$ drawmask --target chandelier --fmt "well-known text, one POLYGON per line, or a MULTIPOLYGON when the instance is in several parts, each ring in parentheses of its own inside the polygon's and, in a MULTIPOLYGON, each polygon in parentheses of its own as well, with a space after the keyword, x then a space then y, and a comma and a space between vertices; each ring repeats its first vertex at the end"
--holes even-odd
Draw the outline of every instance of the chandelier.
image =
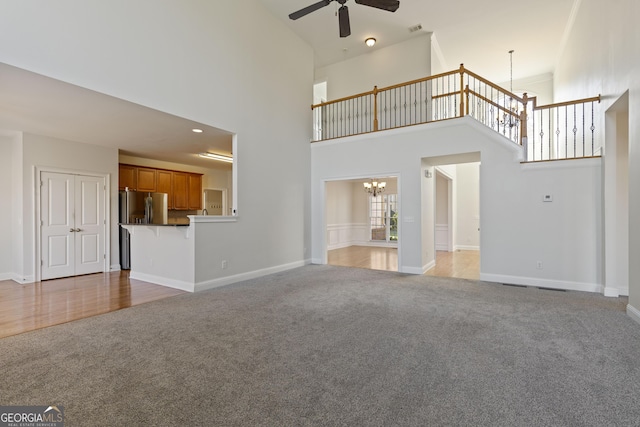
MULTIPOLYGON (((516 127, 515 128, 516 133, 518 129, 519 119, 519 115, 517 102, 510 96, 508 99, 508 103, 505 102, 504 108, 508 110, 504 112, 502 120, 498 123, 503 127, 503 132, 504 130, 516 127)), ((514 50, 509 50, 510 60, 510 93, 513 94, 513 56, 514 50)))
POLYGON ((379 182, 375 179, 372 180, 368 182, 363 182, 365 192, 369 193, 370 194, 374 197, 375 197, 381 193, 384 192, 386 186, 386 182, 379 182))

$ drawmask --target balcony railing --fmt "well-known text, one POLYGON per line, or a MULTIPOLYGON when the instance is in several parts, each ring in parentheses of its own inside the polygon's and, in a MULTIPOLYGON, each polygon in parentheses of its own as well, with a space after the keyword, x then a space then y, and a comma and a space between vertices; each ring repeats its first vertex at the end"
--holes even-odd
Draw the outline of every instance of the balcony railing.
POLYGON ((599 97, 537 107, 536 97, 530 98, 525 94, 521 97, 512 93, 466 69, 461 64, 460 69, 383 88, 374 87, 372 91, 311 106, 314 116, 314 141, 324 140, 450 119, 468 115, 516 143, 524 147, 527 161, 535 161, 595 156, 600 143, 596 126, 597 108, 599 97))

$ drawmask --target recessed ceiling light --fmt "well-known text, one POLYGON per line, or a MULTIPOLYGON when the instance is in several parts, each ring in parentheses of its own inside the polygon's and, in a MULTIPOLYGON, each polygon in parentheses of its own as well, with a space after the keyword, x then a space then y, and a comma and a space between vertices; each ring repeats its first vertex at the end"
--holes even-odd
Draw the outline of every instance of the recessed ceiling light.
POLYGON ((370 47, 373 47, 376 43, 376 39, 372 37, 370 37, 365 40, 365 44, 370 47))
POLYGON ((195 128, 191 130, 195 133, 201 133, 204 131, 201 129, 195 128))

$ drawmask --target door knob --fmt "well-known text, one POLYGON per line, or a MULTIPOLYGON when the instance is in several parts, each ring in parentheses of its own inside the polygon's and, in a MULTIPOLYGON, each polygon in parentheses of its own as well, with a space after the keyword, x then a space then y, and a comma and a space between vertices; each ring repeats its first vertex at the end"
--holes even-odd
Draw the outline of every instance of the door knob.
POLYGON ((71 227, 70 232, 75 232, 76 231, 73 227, 72 229, 71 227))
POLYGON ((78 232, 84 231, 82 229, 78 228, 76 228, 75 231, 78 232))

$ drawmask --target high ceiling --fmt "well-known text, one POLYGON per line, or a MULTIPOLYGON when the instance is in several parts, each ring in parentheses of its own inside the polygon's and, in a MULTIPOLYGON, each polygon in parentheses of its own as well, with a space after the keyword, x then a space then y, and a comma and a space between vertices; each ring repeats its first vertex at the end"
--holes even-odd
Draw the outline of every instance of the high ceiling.
MULTIPOLYGON (((447 0, 400 0, 400 8, 393 13, 357 4, 352 0, 347 0, 351 21, 351 37, 339 38, 336 10, 337 1, 296 21, 289 20, 288 14, 318 1, 314 0, 258 0, 279 19, 314 48, 317 68, 369 52, 363 41, 368 37, 375 37, 379 43, 372 49, 381 49, 411 38, 431 33, 436 59, 432 62, 443 66, 433 72, 453 70, 463 62, 467 68, 497 83, 509 80, 509 50, 513 49, 513 79, 552 72, 564 45, 564 35, 570 28, 579 0, 447 0), (408 28, 419 24, 423 27, 412 34, 408 28)), ((207 151, 223 154, 230 154, 232 136, 227 132, 0 63, 0 130, 14 130, 117 148, 127 147, 125 154, 204 167, 228 169, 230 165, 199 158, 196 153, 207 151), (201 135, 190 131, 195 127, 205 130, 201 135)))
POLYGON ((353 0, 347 0, 351 24, 351 36, 340 39, 336 11, 340 4, 334 0, 330 4, 295 21, 288 19, 289 14, 318 1, 316 0, 260 0, 267 8, 314 48, 317 68, 369 52, 363 41, 368 37, 375 37, 378 42, 373 49, 380 49, 430 32, 434 34, 435 53, 444 67, 432 71, 437 72, 454 70, 462 63, 469 69, 494 82, 504 82, 509 80, 509 50, 513 50, 514 79, 552 72, 563 45, 564 33, 571 26, 573 6, 580 0, 400 0, 400 8, 394 13, 358 4, 353 0), (418 24, 422 26, 421 30, 411 33, 408 29, 418 24))
POLYGON ((116 148, 127 147, 123 154, 214 169, 230 170, 231 164, 201 158, 196 154, 204 152, 231 155, 232 134, 221 130, 57 80, 0 63, 0 129, 7 131, 18 131, 68 140, 116 148), (193 133, 193 128, 201 129, 203 133, 193 133))

